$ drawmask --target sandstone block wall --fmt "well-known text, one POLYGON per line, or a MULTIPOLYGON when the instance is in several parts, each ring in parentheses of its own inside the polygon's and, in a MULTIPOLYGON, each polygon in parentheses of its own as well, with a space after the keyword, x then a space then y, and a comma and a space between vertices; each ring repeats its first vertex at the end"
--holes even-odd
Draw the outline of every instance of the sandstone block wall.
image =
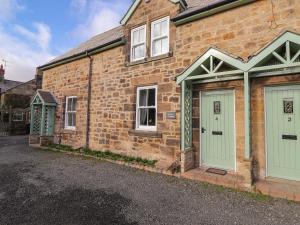
MULTIPOLYGON (((171 17, 177 14, 179 7, 167 0, 152 0, 147 3, 143 1, 125 26, 126 45, 119 47, 94 55, 92 81, 90 148, 97 150, 109 150, 120 153, 152 159, 157 159, 169 162, 175 161, 175 157, 180 157, 180 87, 176 85, 175 80, 176 76, 189 66, 210 47, 214 46, 221 50, 242 58, 246 60, 286 30, 290 30, 300 33, 300 7, 297 0, 262 0, 186 24, 177 27, 170 22, 170 53, 158 58, 150 58, 150 41, 147 42, 147 60, 134 64, 129 62, 130 42, 130 30, 135 27, 146 24, 148 32, 148 40, 150 40, 150 27, 151 21, 167 16, 171 17), (162 135, 158 137, 148 137, 131 132, 135 127, 136 90, 138 86, 144 86, 158 84, 158 130, 162 135), (170 120, 166 118, 166 112, 176 112, 176 120, 170 120)), ((55 140, 78 147, 85 146, 87 90, 88 59, 82 59, 44 71, 43 89, 53 91, 59 101, 56 117, 55 140), (67 131, 63 129, 63 108, 64 96, 74 95, 78 96, 77 124, 77 131, 67 131)), ((198 119, 199 121, 199 107, 198 94, 199 90, 225 88, 234 88, 236 95, 236 124, 237 172, 243 176, 246 180, 250 180, 250 163, 243 160, 244 141, 243 82, 238 81, 202 85, 197 86, 194 91, 193 124, 193 141, 195 156, 195 166, 199 165, 199 155, 200 149, 198 119)), ((253 118, 252 137, 262 141, 253 143, 254 156, 258 158, 261 177, 264 173, 263 156, 264 146, 262 138, 262 123, 256 115, 262 112, 262 99, 257 100, 256 92, 260 94, 263 83, 259 83, 261 79, 252 82, 252 94, 253 118)), ((280 82, 279 77, 274 80, 280 82)), ((296 81, 290 78, 290 82, 296 81)), ((299 77, 295 78, 297 82, 299 77)))

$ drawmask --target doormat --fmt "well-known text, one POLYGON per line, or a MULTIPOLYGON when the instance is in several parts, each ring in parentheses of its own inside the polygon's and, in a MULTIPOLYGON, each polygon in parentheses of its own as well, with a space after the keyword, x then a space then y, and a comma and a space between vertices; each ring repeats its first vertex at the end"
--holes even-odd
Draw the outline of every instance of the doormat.
POLYGON ((210 168, 206 170, 206 172, 215 174, 222 175, 223 176, 227 174, 227 171, 219 169, 214 168, 210 168))

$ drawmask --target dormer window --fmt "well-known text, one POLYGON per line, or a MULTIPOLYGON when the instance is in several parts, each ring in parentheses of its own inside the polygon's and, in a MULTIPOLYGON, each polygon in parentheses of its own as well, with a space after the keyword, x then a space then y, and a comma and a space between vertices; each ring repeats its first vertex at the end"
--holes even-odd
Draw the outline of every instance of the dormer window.
POLYGON ((166 17, 155 21, 151 23, 151 55, 152 57, 168 53, 169 51, 169 17, 166 17))
POLYGON ((131 61, 135 61, 143 59, 146 57, 146 25, 139 27, 132 30, 131 33, 131 61))

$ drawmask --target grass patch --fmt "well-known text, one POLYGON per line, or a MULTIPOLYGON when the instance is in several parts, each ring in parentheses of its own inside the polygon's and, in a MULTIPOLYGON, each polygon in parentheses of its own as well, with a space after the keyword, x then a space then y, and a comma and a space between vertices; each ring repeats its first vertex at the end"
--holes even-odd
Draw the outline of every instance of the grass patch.
POLYGON ((246 195, 255 200, 261 202, 269 202, 274 199, 270 196, 259 193, 246 192, 246 195))
POLYGON ((135 157, 127 156, 111 152, 112 151, 106 151, 102 152, 100 151, 96 151, 89 149, 84 148, 78 149, 74 149, 70 146, 64 145, 54 144, 52 144, 47 146, 48 148, 65 151, 70 152, 72 152, 81 153, 82 155, 91 156, 101 159, 107 159, 117 161, 122 161, 128 163, 138 164, 141 165, 154 167, 157 162, 157 160, 152 160, 144 159, 139 157, 135 157))

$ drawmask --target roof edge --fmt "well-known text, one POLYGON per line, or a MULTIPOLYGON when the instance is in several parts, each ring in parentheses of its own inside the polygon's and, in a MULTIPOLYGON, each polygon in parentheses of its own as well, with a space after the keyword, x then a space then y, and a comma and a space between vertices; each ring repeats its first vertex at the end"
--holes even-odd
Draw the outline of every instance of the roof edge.
MULTIPOLYGON (((123 17, 120 22, 121 25, 125 25, 134 12, 137 8, 138 6, 141 2, 141 0, 134 0, 133 2, 123 17)), ((171 2, 175 4, 180 3, 184 9, 185 7, 186 9, 187 5, 186 0, 168 0, 171 2)))
POLYGON ((6 90, 7 91, 1 92, 4 93, 15 88, 26 84, 35 80, 35 78, 32 79, 24 82, 18 81, 16 82, 20 82, 22 83, 18 84, 15 86, 6 90))
POLYGON ((231 9, 247 4, 257 1, 255 0, 224 0, 226 1, 216 3, 200 9, 181 15, 176 16, 171 19, 175 24, 176 26, 191 22, 195 20, 197 20, 206 17, 225 11, 231 9))
POLYGON ((107 43, 91 49, 89 49, 80 53, 64 58, 60 60, 59 60, 37 67, 37 69, 45 70, 50 69, 57 66, 71 62, 72 62, 79 59, 84 58, 89 55, 91 55, 108 50, 122 45, 125 44, 125 41, 123 37, 121 38, 119 38, 107 43))

